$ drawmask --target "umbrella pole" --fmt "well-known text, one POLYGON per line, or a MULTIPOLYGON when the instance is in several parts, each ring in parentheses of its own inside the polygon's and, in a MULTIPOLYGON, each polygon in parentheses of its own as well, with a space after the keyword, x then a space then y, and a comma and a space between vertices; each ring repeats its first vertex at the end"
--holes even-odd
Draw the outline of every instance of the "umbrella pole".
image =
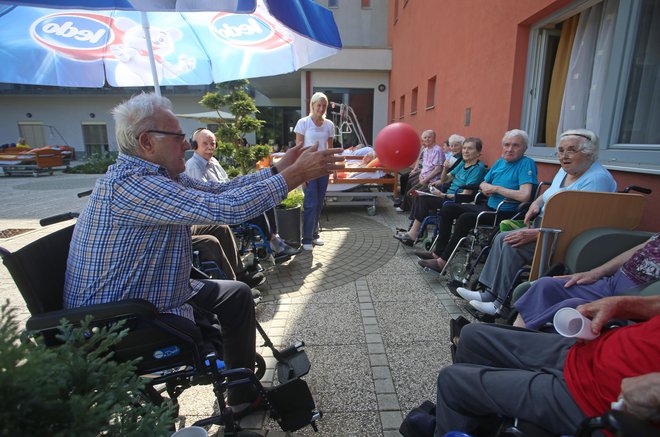
POLYGON ((154 85, 154 90, 157 96, 161 96, 158 77, 157 73, 155 60, 150 33, 150 26, 148 18, 146 11, 141 11, 142 25, 146 41, 150 64, 153 81, 154 85))

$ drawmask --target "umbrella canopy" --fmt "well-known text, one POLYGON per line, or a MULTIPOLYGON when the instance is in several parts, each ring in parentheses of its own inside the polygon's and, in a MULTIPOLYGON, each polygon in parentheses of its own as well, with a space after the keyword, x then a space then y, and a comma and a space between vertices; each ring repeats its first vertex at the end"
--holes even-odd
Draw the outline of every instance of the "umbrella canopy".
POLYGON ((204 123, 219 123, 236 119, 235 118, 234 115, 230 113, 222 111, 206 111, 206 112, 175 114, 177 117, 197 120, 204 123))
POLYGON ((86 9, 63 9, 64 0, 13 1, 13 6, 1 7, 9 2, 0 1, 0 82, 73 87, 103 87, 106 83, 112 86, 129 87, 154 85, 153 69, 157 75, 156 85, 197 85, 287 73, 335 53, 341 48, 341 40, 331 12, 310 0, 293 2, 254 0, 71 0, 68 5, 86 9), (166 7, 202 9, 208 2, 217 10, 200 12, 163 11, 166 7), (142 12, 128 9, 133 7, 158 12, 142 12), (43 5, 57 5, 59 9, 39 7, 43 5), (38 6, 15 6, 15 4, 34 4, 38 6), (106 7, 120 8, 112 10, 97 9, 106 7), (144 30, 151 40, 149 46, 144 30))

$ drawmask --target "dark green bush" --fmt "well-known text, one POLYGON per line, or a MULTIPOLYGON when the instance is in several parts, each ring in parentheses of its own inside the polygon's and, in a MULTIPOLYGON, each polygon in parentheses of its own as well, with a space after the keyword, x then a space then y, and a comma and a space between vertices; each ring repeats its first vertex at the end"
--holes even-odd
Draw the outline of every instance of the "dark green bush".
POLYGON ((20 333, 12 311, 6 302, 0 309, 0 436, 168 436, 173 423, 173 405, 168 401, 159 406, 144 402, 139 395, 145 384, 134 374, 135 362, 118 363, 112 360, 112 348, 127 332, 118 324, 110 328, 102 328, 90 335, 89 319, 76 329, 64 322, 60 327, 59 337, 63 340, 62 346, 46 348, 40 341, 20 333))
POLYGON ((95 154, 89 157, 84 164, 68 168, 63 171, 66 173, 89 174, 105 174, 109 166, 115 163, 118 155, 118 152, 109 152, 104 154, 95 154))

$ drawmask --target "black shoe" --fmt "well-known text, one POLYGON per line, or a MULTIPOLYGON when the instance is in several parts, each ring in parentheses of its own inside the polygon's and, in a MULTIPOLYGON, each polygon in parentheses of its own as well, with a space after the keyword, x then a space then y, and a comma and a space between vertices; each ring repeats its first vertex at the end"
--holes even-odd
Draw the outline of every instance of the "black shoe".
POLYGON ((426 269, 427 269, 440 273, 442 272, 442 268, 439 267, 435 259, 430 259, 426 260, 420 259, 419 261, 418 259, 418 264, 426 269))
POLYGON ((242 403, 228 406, 232 411, 233 419, 238 420, 256 411, 263 410, 267 408, 267 404, 264 399, 261 395, 257 395, 257 397, 251 402, 242 403))
POLYGON ((419 259, 424 260, 434 259, 433 252, 431 252, 421 249, 416 249, 414 253, 419 259))
POLYGON ((397 234, 392 237, 398 240, 405 245, 411 247, 414 245, 415 241, 408 236, 408 234, 397 234))
POLYGON ((253 288, 263 284, 266 280, 265 276, 260 272, 251 272, 247 271, 242 274, 238 279, 240 281, 245 283, 251 288, 253 288))
POLYGON ((406 416, 399 429, 400 434, 406 437, 431 437, 434 435, 436 422, 435 411, 435 405, 429 401, 424 401, 419 407, 415 408, 406 416))

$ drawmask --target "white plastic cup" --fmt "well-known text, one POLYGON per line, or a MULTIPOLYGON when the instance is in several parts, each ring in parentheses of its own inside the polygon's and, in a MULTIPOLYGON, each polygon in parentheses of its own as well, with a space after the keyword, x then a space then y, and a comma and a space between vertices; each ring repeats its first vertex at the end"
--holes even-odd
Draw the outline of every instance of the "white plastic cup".
POLYGON ((591 329, 591 320, 587 318, 574 308, 567 307, 561 309, 556 312, 553 319, 553 323, 556 331, 562 336, 586 340, 591 340, 599 336, 595 334, 594 335, 591 329))
POLYGON ((197 426, 190 426, 181 429, 174 433, 171 437, 208 437, 208 433, 204 428, 197 426))

